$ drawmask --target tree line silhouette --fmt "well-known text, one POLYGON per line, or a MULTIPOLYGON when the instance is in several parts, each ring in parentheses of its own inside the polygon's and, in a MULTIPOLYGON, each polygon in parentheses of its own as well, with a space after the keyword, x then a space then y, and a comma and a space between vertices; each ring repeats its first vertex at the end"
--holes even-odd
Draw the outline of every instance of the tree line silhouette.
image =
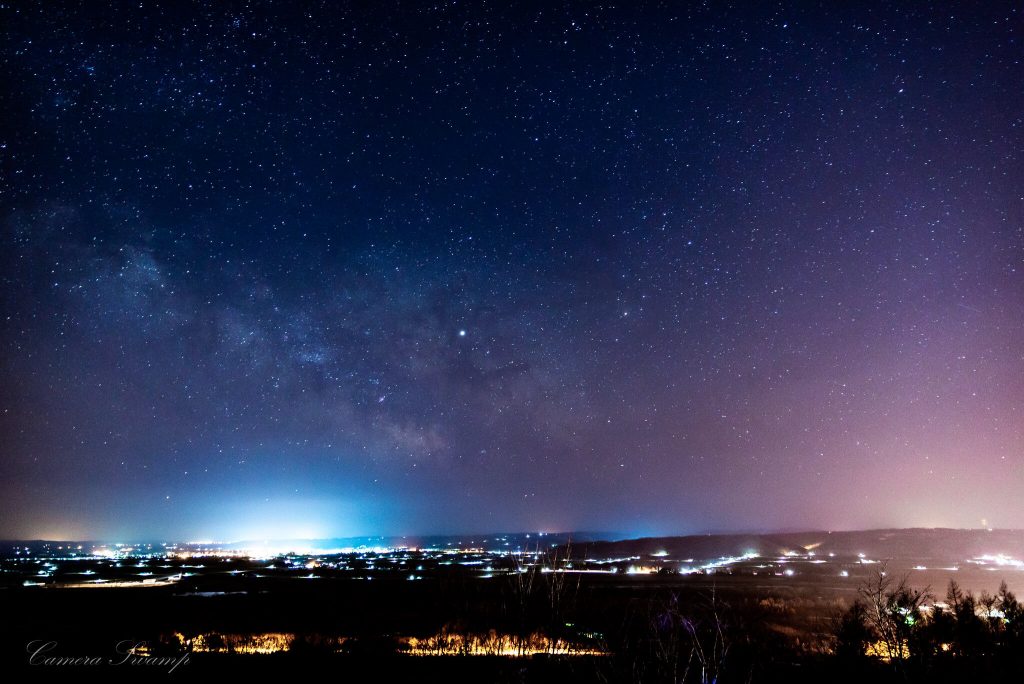
POLYGON ((883 569, 862 584, 852 605, 836 618, 834 626, 834 656, 843 665, 856 671, 871 667, 884 667, 907 679, 926 675, 931 679, 952 681, 965 675, 1021 676, 1024 672, 1024 607, 1003 581, 995 595, 984 591, 979 595, 961 588, 955 580, 950 580, 943 600, 937 600, 929 588, 917 589, 910 586, 906 575, 895 578, 883 569))

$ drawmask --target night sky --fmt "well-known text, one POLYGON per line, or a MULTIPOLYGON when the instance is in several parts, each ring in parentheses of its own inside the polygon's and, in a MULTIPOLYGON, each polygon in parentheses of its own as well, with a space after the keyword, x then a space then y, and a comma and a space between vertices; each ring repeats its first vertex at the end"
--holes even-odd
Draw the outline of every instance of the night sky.
POLYGON ((1024 519, 1024 12, 1001 3, 702 3, 506 3, 443 2, 135 4, 15 2, 0 7, 0 537, 221 539, 585 529, 629 534, 890 526, 1023 527, 1024 519))

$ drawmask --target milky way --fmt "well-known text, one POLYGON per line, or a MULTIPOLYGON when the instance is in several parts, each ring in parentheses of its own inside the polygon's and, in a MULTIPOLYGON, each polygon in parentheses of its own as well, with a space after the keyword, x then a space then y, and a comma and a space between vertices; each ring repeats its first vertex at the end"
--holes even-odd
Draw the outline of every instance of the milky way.
POLYGON ((1022 13, 1009 4, 946 5, 678 4, 320 3, 106 6, 17 2, 0 7, 0 63, 5 74, 0 122, 0 536, 67 538, 207 538, 580 529, 648 533, 888 526, 1024 526, 1024 55, 1022 13))

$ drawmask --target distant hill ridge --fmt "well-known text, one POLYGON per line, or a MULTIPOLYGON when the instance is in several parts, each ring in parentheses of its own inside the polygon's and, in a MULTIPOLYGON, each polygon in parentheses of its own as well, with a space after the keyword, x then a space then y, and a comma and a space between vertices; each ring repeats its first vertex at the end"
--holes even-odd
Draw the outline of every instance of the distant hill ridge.
POLYGON ((627 557, 666 554, 674 558, 707 559, 742 555, 750 552, 766 556, 782 555, 787 552, 805 553, 811 550, 820 555, 855 556, 861 553, 878 560, 908 558, 925 561, 929 559, 967 559, 1000 554, 1020 560, 1024 558, 1024 530, 1000 530, 921 528, 904 528, 855 531, 817 531, 756 534, 726 534, 652 537, 626 540, 574 543, 568 547, 573 557, 627 557))

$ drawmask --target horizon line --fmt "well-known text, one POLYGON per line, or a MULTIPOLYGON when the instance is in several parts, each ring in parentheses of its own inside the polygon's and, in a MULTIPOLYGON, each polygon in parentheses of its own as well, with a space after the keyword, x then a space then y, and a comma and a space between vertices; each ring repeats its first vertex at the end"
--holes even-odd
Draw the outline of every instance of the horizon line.
POLYGON ((0 538, 0 543, 80 543, 84 542, 100 544, 165 544, 170 543, 192 545, 224 545, 259 542, 312 542, 366 539, 399 539, 421 537, 495 537, 509 535, 570 536, 575 535, 602 536, 607 538, 592 539, 587 542, 609 542, 654 539, 698 537, 759 536, 820 533, 829 534, 906 531, 996 532, 1024 532, 1024 528, 917 526, 904 527, 878 527, 843 529, 805 528, 783 528, 775 530, 719 531, 680 533, 630 535, 611 531, 582 530, 560 531, 526 531, 439 533, 372 534, 314 537, 284 537, 246 538, 223 541, 219 540, 142 539, 137 537, 125 540, 97 538, 59 539, 35 538, 0 538))

